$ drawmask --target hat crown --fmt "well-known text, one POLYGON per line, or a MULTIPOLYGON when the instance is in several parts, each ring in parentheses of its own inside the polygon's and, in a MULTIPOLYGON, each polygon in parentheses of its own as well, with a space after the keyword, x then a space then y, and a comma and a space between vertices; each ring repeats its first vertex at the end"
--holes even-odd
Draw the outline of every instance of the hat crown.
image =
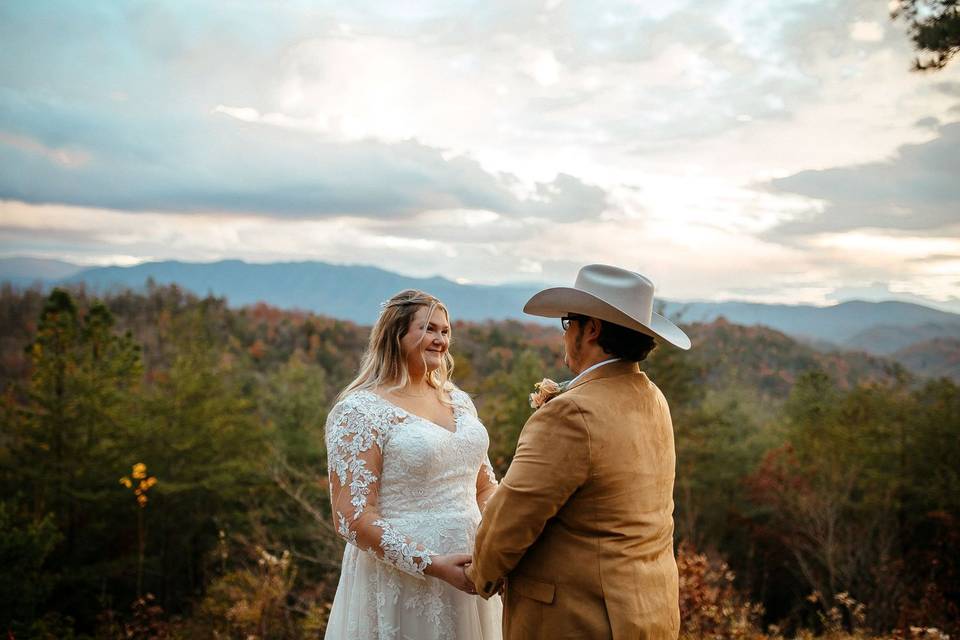
POLYGON ((574 287, 606 301, 615 301, 620 310, 647 324, 651 321, 653 311, 654 285, 652 281, 640 274, 609 265, 593 264, 580 268, 574 287))

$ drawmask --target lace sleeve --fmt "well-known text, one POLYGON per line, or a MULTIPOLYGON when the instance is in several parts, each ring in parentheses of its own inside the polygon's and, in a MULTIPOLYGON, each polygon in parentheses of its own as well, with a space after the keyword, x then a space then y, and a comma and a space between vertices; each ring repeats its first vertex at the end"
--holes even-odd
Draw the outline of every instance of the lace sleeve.
POLYGON ((359 548, 370 551, 385 562, 410 575, 423 577, 424 571, 431 563, 433 552, 425 546, 410 539, 381 518, 378 510, 379 480, 382 468, 382 454, 387 422, 376 420, 376 416, 346 399, 331 411, 326 426, 330 491, 334 524, 339 535, 359 548))

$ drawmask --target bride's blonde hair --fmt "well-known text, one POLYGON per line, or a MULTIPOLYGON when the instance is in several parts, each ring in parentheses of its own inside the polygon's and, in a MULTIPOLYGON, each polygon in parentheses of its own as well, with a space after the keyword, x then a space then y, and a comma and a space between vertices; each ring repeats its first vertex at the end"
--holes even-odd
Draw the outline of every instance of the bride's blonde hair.
MULTIPOLYGON (((409 289, 398 293, 383 303, 380 315, 372 328, 367 348, 362 358, 359 374, 338 396, 337 402, 354 390, 373 390, 379 387, 386 387, 390 391, 402 388, 410 381, 410 374, 400 341, 408 332, 415 315, 420 308, 427 307, 426 321, 430 318, 436 309, 441 309, 449 320, 449 312, 443 303, 435 297, 422 291, 409 289)), ((448 349, 442 356, 440 367, 426 374, 427 384, 436 390, 441 400, 447 405, 443 392, 449 389, 454 362, 448 349)), ((447 342, 452 341, 452 329, 447 342)))

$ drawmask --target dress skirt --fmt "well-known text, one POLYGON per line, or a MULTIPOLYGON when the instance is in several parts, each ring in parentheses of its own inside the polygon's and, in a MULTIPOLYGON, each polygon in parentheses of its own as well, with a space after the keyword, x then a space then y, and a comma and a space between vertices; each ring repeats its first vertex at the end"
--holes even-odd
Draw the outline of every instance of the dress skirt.
POLYGON ((371 553, 348 544, 345 549, 340 578, 325 637, 329 640, 495 640, 501 639, 502 607, 500 596, 495 596, 487 600, 463 592, 443 581, 432 577, 418 578, 400 571, 378 559, 371 553))

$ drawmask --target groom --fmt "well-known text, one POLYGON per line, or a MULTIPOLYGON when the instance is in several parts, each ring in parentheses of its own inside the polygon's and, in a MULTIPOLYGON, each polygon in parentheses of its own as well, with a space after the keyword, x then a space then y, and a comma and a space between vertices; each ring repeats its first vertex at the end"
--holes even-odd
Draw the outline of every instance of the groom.
POLYGON ((480 595, 489 599, 505 581, 504 637, 508 640, 528 639, 677 638, 679 629, 678 576, 673 551, 673 494, 675 455, 671 418, 665 397, 637 366, 654 347, 657 339, 687 350, 691 342, 679 328, 653 311, 653 284, 644 276, 611 266, 589 265, 580 270, 574 287, 549 288, 533 296, 523 308, 528 314, 563 319, 566 364, 576 375, 564 392, 537 409, 522 429, 513 462, 487 506, 477 536, 473 559, 466 571, 480 595))

